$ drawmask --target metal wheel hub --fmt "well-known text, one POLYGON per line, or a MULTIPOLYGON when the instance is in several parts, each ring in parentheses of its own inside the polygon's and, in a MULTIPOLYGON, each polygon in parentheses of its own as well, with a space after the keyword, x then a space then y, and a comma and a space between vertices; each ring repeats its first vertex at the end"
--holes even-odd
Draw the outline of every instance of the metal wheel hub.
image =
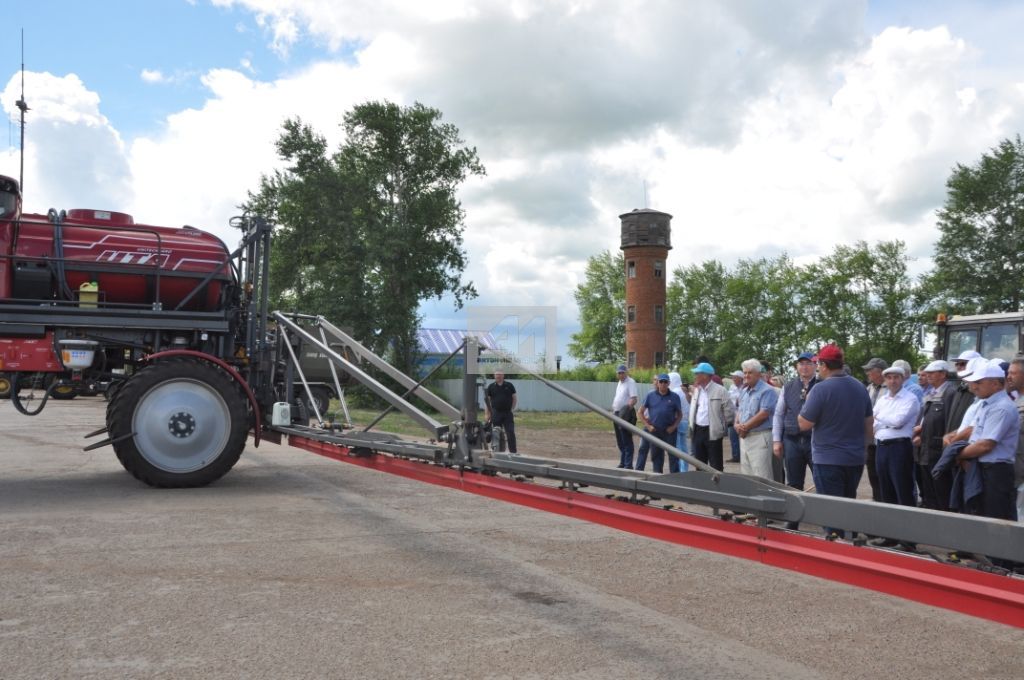
POLYGON ((231 415, 229 407, 219 392, 201 380, 183 378, 166 381, 156 385, 144 394, 136 406, 132 420, 136 448, 149 463, 162 470, 175 473, 185 473, 201 469, 217 458, 227 446, 231 430, 231 415))
POLYGON ((180 438, 190 437, 195 431, 196 427, 196 420, 189 412, 179 412, 172 415, 168 423, 168 428, 172 436, 180 438))

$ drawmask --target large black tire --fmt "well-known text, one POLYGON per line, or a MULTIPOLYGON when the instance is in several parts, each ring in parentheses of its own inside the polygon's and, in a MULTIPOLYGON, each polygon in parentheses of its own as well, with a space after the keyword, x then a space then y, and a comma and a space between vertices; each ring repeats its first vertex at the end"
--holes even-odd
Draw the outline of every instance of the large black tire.
MULTIPOLYGON (((325 416, 330 406, 331 391, 325 386, 311 386, 310 391, 317 409, 322 416, 325 416)), ((304 399, 305 397, 305 391, 300 387, 304 399)))
POLYGON ((247 399, 233 379, 213 364, 193 358, 170 358, 143 368, 124 382, 108 404, 107 421, 110 438, 126 437, 113 445, 119 461, 135 477, 151 486, 179 488, 205 486, 226 474, 238 460, 245 446, 249 425, 247 399))
POLYGON ((78 395, 78 389, 73 385, 64 384, 54 387, 50 393, 50 398, 58 400, 70 400, 76 398, 78 395))

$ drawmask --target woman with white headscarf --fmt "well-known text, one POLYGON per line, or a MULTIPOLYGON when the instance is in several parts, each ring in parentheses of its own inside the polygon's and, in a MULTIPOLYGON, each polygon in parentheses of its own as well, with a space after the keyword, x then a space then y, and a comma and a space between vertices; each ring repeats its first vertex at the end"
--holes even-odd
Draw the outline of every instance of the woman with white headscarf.
MULTIPOLYGON (((669 375, 670 384, 669 389, 679 396, 684 414, 688 414, 690 409, 688 395, 686 391, 682 386, 681 375, 677 372, 671 372, 669 375)), ((688 452, 687 440, 688 436, 688 418, 684 417, 677 428, 676 448, 684 452, 688 452)), ((688 471, 688 464, 684 461, 670 455, 669 458, 669 472, 684 472, 688 471)))

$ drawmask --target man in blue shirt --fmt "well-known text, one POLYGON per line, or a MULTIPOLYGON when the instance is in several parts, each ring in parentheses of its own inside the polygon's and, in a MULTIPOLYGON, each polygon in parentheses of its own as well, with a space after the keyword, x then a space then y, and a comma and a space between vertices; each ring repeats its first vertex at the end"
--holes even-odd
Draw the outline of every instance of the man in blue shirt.
POLYGON ((974 418, 974 427, 967 446, 959 453, 957 460, 962 462, 971 459, 977 459, 981 471, 982 493, 973 500, 967 511, 973 514, 1013 521, 1017 519, 1014 482, 1014 466, 1017 444, 1020 434, 1020 421, 1016 407, 1005 390, 1005 375, 999 359, 994 359, 981 366, 963 380, 973 383, 978 405, 974 418))
POLYGON ((748 359, 741 364, 744 376, 744 386, 741 391, 738 410, 735 419, 735 429, 740 438, 741 470, 743 474, 754 475, 773 480, 773 468, 771 438, 771 416, 775 411, 778 395, 775 389, 762 380, 762 365, 757 359, 748 359))
MULTIPOLYGON (((669 375, 660 373, 657 377, 657 389, 648 393, 638 414, 643 422, 645 430, 667 444, 674 445, 678 426, 683 416, 681 404, 679 397, 669 390, 669 375)), ((653 471, 659 474, 663 472, 664 460, 664 448, 651 445, 651 456, 653 471)))
MULTIPOLYGON (((843 350, 834 344, 823 346, 818 355, 819 364, 818 371, 821 380, 809 394, 798 418, 799 430, 812 432, 812 474, 818 494, 856 498, 857 488, 864 470, 867 443, 873 435, 872 402, 862 384, 845 372, 843 350)), ((836 531, 837 536, 843 537, 843 532, 836 531)))

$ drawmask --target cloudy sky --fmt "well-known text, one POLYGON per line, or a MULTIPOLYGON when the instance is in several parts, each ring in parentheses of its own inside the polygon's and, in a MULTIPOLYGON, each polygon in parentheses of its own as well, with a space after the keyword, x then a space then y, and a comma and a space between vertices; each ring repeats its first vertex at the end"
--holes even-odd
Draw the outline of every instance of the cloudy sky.
MULTIPOLYGON (((19 28, 25 31, 25 91, 29 107, 25 167, 25 209, 88 207, 126 211, 149 224, 191 224, 237 242, 226 222, 260 178, 279 164, 272 147, 284 117, 298 115, 338 144, 342 112, 365 100, 418 101, 441 110, 479 154, 489 173, 463 187, 469 269, 483 305, 556 305, 561 354, 578 318, 572 295, 590 255, 618 247, 619 213, 645 206, 674 214, 670 268, 713 258, 726 262, 786 252, 803 263, 856 239, 903 239, 923 271, 936 238, 935 217, 950 170, 1024 130, 1023 2, 801 0, 502 0, 107 0, 100 2, 41 0, 6 5, 0 53, 0 102, 10 122, 0 153, 0 174, 18 175, 19 28)), ((423 305, 426 327, 456 327, 467 322, 445 299, 423 305)))

